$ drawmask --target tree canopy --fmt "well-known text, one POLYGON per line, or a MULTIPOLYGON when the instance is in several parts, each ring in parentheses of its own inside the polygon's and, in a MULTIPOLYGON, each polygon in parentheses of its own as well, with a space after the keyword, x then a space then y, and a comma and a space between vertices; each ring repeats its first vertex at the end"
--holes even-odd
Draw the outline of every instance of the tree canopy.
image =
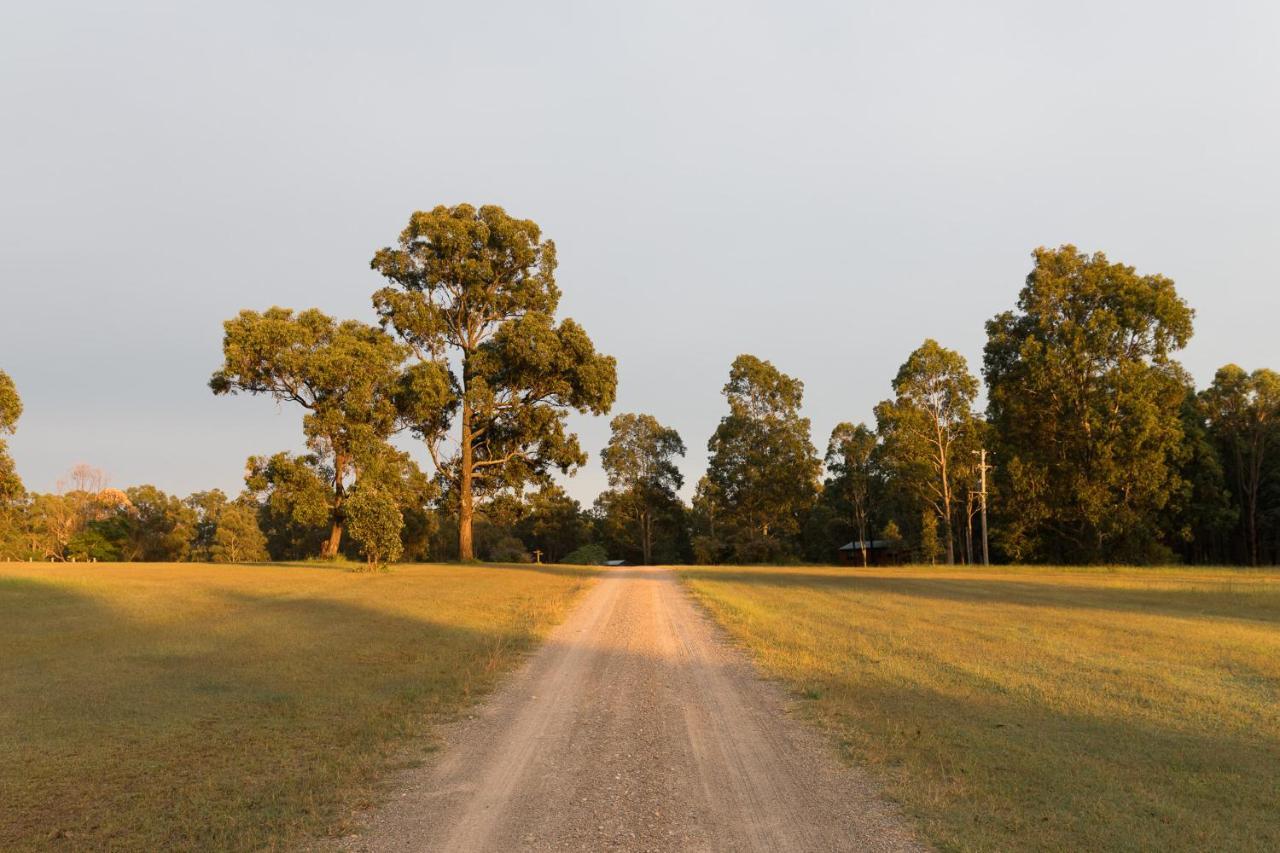
POLYGON ((686 448, 677 431, 662 425, 652 415, 627 413, 615 417, 611 423, 611 439, 600 456, 613 492, 605 507, 606 512, 615 511, 630 519, 634 523, 643 563, 647 565, 653 563, 653 542, 655 525, 659 518, 670 515, 674 506, 679 500, 676 494, 683 484, 683 477, 674 459, 685 454, 686 448))
POLYGON ((834 428, 829 439, 825 459, 829 477, 824 486, 823 493, 839 502, 847 510, 849 526, 862 546, 859 550, 864 567, 867 563, 869 543, 872 538, 871 520, 872 516, 872 492, 878 473, 876 454, 879 442, 876 432, 865 425, 843 422, 834 428))
POLYGON ((1193 312, 1177 294, 1173 281, 1159 274, 1139 275, 1132 267, 1109 261, 1103 253, 1086 254, 1067 244, 1057 249, 1039 248, 1015 309, 989 320, 983 370, 988 384, 988 417, 995 433, 996 473, 1004 507, 1000 540, 1012 558, 1072 562, 1153 559, 1162 551, 1159 514, 1180 484, 1178 465, 1183 436, 1180 415, 1188 381, 1172 357, 1191 337, 1193 312))
MULTIPOLYGON (((313 308, 299 313, 276 307, 261 313, 246 310, 224 324, 224 364, 208 383, 216 395, 243 392, 268 395, 277 400, 296 403, 306 410, 302 428, 313 459, 308 464, 311 477, 321 477, 327 485, 323 509, 309 501, 295 504, 308 520, 317 520, 322 510, 331 530, 320 553, 331 557, 338 553, 346 518, 344 505, 347 488, 358 472, 363 459, 379 455, 387 438, 411 420, 414 424, 442 420, 452 400, 447 379, 434 364, 403 369, 409 350, 377 327, 349 320, 340 322, 313 308)), ((285 465, 283 458, 273 467, 250 464, 250 477, 270 478, 285 465)), ((301 472, 295 465, 293 482, 300 482, 301 472)), ((318 496, 314 489, 307 492, 308 501, 318 496)))
MULTIPOLYGON (((9 435, 14 433, 23 409, 21 401, 13 381, 4 371, 0 371, 0 436, 9 435)), ((21 497, 25 490, 8 451, 7 443, 4 438, 0 437, 0 512, 3 512, 5 505, 21 497)))
POLYGON ((546 481, 550 469, 569 472, 586 462, 576 437, 564 427, 568 410, 604 414, 612 407, 617 387, 615 359, 598 353, 584 329, 571 319, 555 322, 560 293, 555 281, 556 249, 532 220, 513 219, 501 207, 461 205, 414 212, 395 246, 377 251, 370 265, 392 283, 372 296, 383 326, 391 327, 422 363, 447 373, 460 407, 456 452, 444 450, 452 419, 434 418, 414 423, 414 431, 424 440, 437 470, 458 493, 458 554, 463 561, 474 557, 472 532, 476 493, 546 481))
POLYGON ((734 360, 723 392, 730 407, 707 444, 710 456, 705 484, 700 483, 699 500, 704 504, 703 515, 714 515, 716 547, 733 553, 737 559, 754 562, 773 559, 788 550, 817 494, 820 464, 810 438, 810 421, 800 415, 804 383, 779 371, 772 363, 744 353, 734 360))
POLYGON ((1219 443, 1230 466, 1234 486, 1239 498, 1246 529, 1249 564, 1256 565, 1259 561, 1259 508, 1269 471, 1267 464, 1274 454, 1280 452, 1280 374, 1268 369, 1259 369, 1250 373, 1233 363, 1218 369, 1212 384, 1199 395, 1211 433, 1219 443))
POLYGON ((955 563, 955 539, 953 529, 957 476, 963 477, 972 466, 967 456, 978 426, 971 407, 978 391, 978 380, 970 373, 964 357, 929 338, 910 354, 892 382, 896 398, 879 403, 875 411, 886 463, 900 480, 931 508, 942 525, 947 563, 955 563))

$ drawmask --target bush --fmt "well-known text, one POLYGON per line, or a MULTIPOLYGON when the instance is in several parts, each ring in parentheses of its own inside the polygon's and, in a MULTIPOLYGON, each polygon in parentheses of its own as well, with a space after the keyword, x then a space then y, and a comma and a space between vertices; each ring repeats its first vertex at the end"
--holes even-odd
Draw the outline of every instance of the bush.
POLYGON ((493 562, 530 562, 530 557, 523 542, 519 538, 508 535, 500 538, 493 544, 489 551, 489 560, 493 562))
POLYGON ((580 565, 601 565, 607 561, 608 555, 604 547, 597 544, 589 544, 580 547, 571 552, 562 559, 561 563, 580 565))
POLYGON ((348 527, 351 537, 361 545, 370 568, 379 568, 399 559, 403 551, 401 533, 403 526, 403 517, 397 502, 393 496, 375 488, 361 488, 357 486, 346 505, 348 527))

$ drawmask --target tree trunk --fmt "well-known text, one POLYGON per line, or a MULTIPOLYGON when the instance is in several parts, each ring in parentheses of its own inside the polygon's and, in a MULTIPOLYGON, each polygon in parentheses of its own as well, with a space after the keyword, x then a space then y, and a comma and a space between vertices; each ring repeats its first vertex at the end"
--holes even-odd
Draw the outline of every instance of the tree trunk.
POLYGON ((869 563, 868 552, 869 544, 865 512, 858 512, 856 515, 856 528, 861 546, 861 552, 863 567, 867 568, 869 563))
POLYGON ((470 561, 474 559, 472 531, 474 510, 473 497, 473 455, 471 422, 472 416, 471 407, 464 401, 462 411, 460 470, 459 475, 459 560, 470 561))
POLYGON ((1255 567, 1259 565, 1257 521, 1257 491, 1256 484, 1250 484, 1254 486, 1248 492, 1247 511, 1250 565, 1255 567))
POLYGON ((651 519, 649 510, 645 509, 641 514, 642 538, 642 559, 644 565, 651 565, 651 519))
POLYGON ((321 555, 322 559, 333 559, 337 557, 343 534, 345 518, 344 504, 345 492, 343 484, 343 478, 347 465, 346 457, 339 453, 334 458, 334 504, 331 523, 331 530, 328 538, 322 547, 321 555))
POLYGON ((339 518, 335 516, 332 523, 330 535, 322 547, 321 557, 325 559, 332 559, 336 557, 340 546, 344 527, 344 522, 339 518))

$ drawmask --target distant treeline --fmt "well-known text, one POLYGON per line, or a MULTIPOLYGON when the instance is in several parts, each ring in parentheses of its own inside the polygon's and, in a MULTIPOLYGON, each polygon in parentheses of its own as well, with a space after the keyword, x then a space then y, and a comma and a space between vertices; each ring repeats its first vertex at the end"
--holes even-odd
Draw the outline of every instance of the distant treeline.
MULTIPOLYGON (((512 219, 501 208, 460 206, 415 213, 395 246, 379 250, 371 263, 389 282, 372 297, 378 324, 336 320, 316 310, 245 310, 225 324, 224 361, 209 383, 214 394, 259 393, 301 407, 307 451, 250 457, 243 493, 231 499, 215 489, 180 499, 149 486, 112 490, 99 471, 79 465, 55 494, 27 494, 0 439, 0 557, 14 559, 254 561, 346 556, 376 564, 402 559, 604 562, 831 562, 846 542, 870 543, 899 559, 974 563, 981 560, 980 512, 986 498, 993 560, 1049 563, 1158 562, 1273 564, 1280 560, 1280 374, 1227 365, 1200 391, 1173 357, 1192 337, 1193 314, 1170 281, 1068 246, 1038 250, 1014 308, 989 320, 982 367, 988 409, 974 411, 981 384, 961 355, 929 339, 907 356, 870 424, 839 423, 820 457, 802 412, 803 383, 752 354, 735 358, 723 391, 728 409, 707 443, 711 458, 690 505, 680 499, 683 438, 649 414, 618 414, 601 457, 610 487, 585 509, 551 480, 584 464, 587 456, 565 424, 568 411, 607 414, 616 399, 616 366, 572 319, 556 320, 555 248, 532 221, 512 219), (388 441, 402 431, 422 441, 426 468, 388 441)), ((0 433, 13 433, 22 408, 10 377, 0 372, 0 433)))

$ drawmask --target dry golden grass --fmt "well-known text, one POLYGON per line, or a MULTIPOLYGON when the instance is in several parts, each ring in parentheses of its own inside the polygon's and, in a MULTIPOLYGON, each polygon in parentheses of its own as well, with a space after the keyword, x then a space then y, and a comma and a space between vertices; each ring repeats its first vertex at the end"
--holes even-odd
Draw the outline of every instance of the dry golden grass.
POLYGON ((1280 571, 1158 569, 1081 570, 1017 568, 983 571, 916 568, 858 569, 691 568, 682 572, 694 592, 769 673, 793 687, 801 711, 829 731, 850 760, 869 766, 939 847, 956 850, 1280 850, 1280 571))
POLYGON ((565 567, 400 566, 390 573, 360 574, 314 565, 241 566, 108 564, 84 565, 0 564, 0 849, 237 850, 283 848, 324 832, 340 832, 345 815, 369 802, 380 776, 396 761, 431 748, 429 738, 413 739, 433 719, 456 712, 490 684, 561 615, 595 572, 565 567))

